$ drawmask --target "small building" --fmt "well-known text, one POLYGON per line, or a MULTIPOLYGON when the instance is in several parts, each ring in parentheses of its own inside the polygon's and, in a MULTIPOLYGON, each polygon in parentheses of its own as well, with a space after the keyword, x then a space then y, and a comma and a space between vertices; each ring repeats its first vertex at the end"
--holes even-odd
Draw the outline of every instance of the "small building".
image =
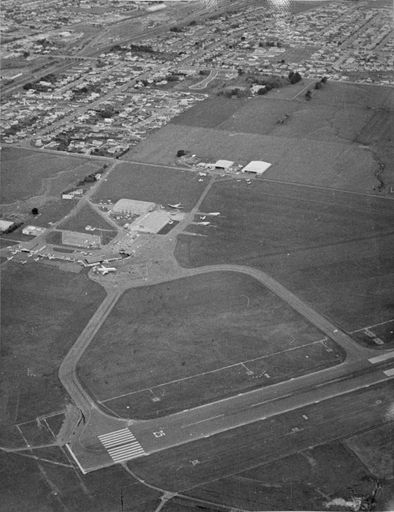
POLYGON ((22 234, 27 235, 34 236, 38 236, 42 234, 46 231, 46 228, 29 225, 29 226, 24 227, 22 230, 22 234))
POLYGON ((262 175, 266 170, 270 168, 272 164, 267 162, 261 161, 250 161, 242 170, 242 172, 247 173, 249 173, 257 175, 262 175))
POLYGON ((72 246, 82 247, 89 248, 97 248, 101 246, 101 238, 99 235, 95 235, 91 234, 72 231, 62 230, 62 244, 72 246))
POLYGON ((0 233, 9 233, 16 229, 17 225, 15 222, 6 220, 0 219, 0 233))
POLYGON ((234 164, 234 162, 226 160, 218 160, 214 165, 215 169, 225 170, 229 170, 234 164))
POLYGON ((73 199, 77 197, 82 197, 83 193, 83 189, 81 188, 77 188, 79 189, 75 189, 67 191, 62 193, 62 199, 73 199))
POLYGON ((155 203, 143 201, 134 200, 130 199, 121 199, 116 202, 112 208, 111 213, 115 215, 135 215, 139 216, 147 213, 155 208, 155 203))

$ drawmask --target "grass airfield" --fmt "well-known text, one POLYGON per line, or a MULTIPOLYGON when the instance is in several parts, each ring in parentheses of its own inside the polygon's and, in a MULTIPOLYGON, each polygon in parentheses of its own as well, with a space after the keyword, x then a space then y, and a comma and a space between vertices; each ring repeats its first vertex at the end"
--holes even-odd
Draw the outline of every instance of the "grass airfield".
POLYGON ((231 272, 217 273, 172 281, 159 285, 128 290, 122 296, 80 361, 78 371, 80 379, 97 399, 106 401, 104 405, 123 417, 153 417, 196 406, 250 389, 271 384, 337 364, 343 360, 343 353, 333 342, 322 342, 324 335, 277 297, 251 278, 231 272), (105 351, 108 357, 101 358, 105 351))
MULTIPOLYGON (((217 181, 199 209, 223 212, 211 228, 187 227, 202 237, 179 235, 176 256, 183 266, 197 266, 209 263, 233 262, 260 267, 350 333, 368 326, 390 346, 392 333, 393 303, 392 299, 393 209, 387 189, 379 195, 373 173, 377 156, 386 162, 385 177, 389 184, 393 174, 390 144, 390 102, 393 95, 385 89, 328 83, 307 105, 301 98, 286 97, 285 91, 246 101, 212 99, 187 112, 137 146, 124 160, 142 161, 149 165, 121 162, 97 191, 96 199, 132 198, 167 203, 182 202, 190 211, 204 189, 192 173, 172 170, 177 149, 188 149, 208 160, 226 158, 244 162, 260 158, 274 163, 263 179, 247 183, 217 181), (290 111, 289 125, 277 125, 277 118, 290 111), (368 143, 375 154, 362 146, 368 143)), ((31 510, 116 511, 121 505, 134 512, 154 512, 163 498, 163 512, 245 509, 251 510, 322 509, 331 498, 370 494, 379 479, 383 484, 376 510, 392 509, 393 484, 390 454, 393 380, 159 453, 83 476, 65 450, 55 447, 26 450, 23 454, 2 452, 1 494, 7 510, 18 512, 31 510)), ((269 383, 263 372, 280 381, 339 362, 341 355, 326 351, 315 329, 254 282, 239 276, 212 276, 125 292, 80 363, 79 371, 90 392, 110 410, 122 415, 150 417, 269 383)), ((14 446, 54 442, 53 435, 61 425, 62 414, 37 421, 35 417, 63 409, 66 399, 57 379, 57 366, 104 297, 104 290, 81 274, 64 273, 48 267, 5 263, 5 353, 6 369, 1 406, 3 425, 0 438, 14 446)), ((46 225, 54 215, 65 215, 54 201, 38 222, 46 225)), ((88 214, 72 220, 81 230, 88 214)), ((370 345, 364 334, 354 335, 362 343, 370 345)))

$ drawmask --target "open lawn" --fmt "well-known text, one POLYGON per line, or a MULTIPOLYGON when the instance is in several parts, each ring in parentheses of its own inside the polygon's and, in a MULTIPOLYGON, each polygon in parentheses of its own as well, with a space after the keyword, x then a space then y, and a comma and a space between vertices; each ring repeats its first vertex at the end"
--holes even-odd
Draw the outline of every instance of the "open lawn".
POLYGON ((171 411, 221 398, 246 389, 288 378, 294 375, 311 371, 311 367, 328 366, 338 363, 339 352, 328 352, 326 346, 311 343, 324 337, 320 332, 258 282, 247 276, 231 272, 220 272, 181 279, 158 285, 125 291, 78 364, 78 374, 84 384, 100 401, 144 389, 140 395, 126 398, 117 405, 124 413, 126 404, 142 405, 141 411, 137 408, 132 411, 133 416, 171 411), (163 403, 149 403, 155 395, 163 399, 163 403), (306 354, 311 359, 310 364, 304 362, 306 354), (297 347, 308 345, 302 348, 298 356, 297 347), (282 353, 290 349, 296 353, 282 353), (247 367, 237 364, 244 361, 247 367))
MULTIPOLYGON (((376 477, 380 479, 394 479, 394 447, 393 430, 394 426, 392 422, 377 428, 355 436, 347 440, 347 445, 361 460, 376 477)), ((391 415, 394 420, 394 409, 391 415)))
POLYGON ((270 183, 256 180, 250 186, 244 182, 230 181, 216 183, 200 207, 201 211, 220 211, 221 215, 212 220, 213 227, 191 226, 185 229, 201 232, 203 237, 179 235, 176 253, 179 262, 185 266, 201 266, 209 264, 234 263, 256 266, 269 273, 292 291, 350 331, 392 319, 394 313, 392 291, 394 287, 393 263, 394 245, 394 203, 389 200, 290 185, 270 183))
POLYGON ((153 166, 141 164, 121 163, 111 173, 107 181, 103 181, 94 196, 93 201, 109 199, 115 202, 119 199, 124 198, 153 202, 159 204, 176 203, 181 202, 185 210, 190 210, 197 201, 206 186, 206 183, 198 183, 198 176, 194 173, 188 171, 176 170, 158 166, 153 166))
MULTIPOLYGON (((393 381, 380 384, 289 412, 197 441, 129 462, 128 466, 141 478, 152 484, 171 490, 184 491, 190 496, 213 501, 249 510, 290 510, 290 482, 293 478, 295 488, 301 475, 306 473, 307 477, 305 484, 309 481, 316 486, 303 505, 306 510, 324 510, 325 495, 318 494, 319 480, 326 477, 326 493, 335 498, 335 492, 345 492, 348 485, 363 485, 362 476, 368 476, 367 469, 352 455, 348 458, 341 447, 330 452, 330 448, 318 458, 319 472, 313 477, 311 464, 303 457, 297 458, 299 463, 287 467, 282 465, 283 481, 279 471, 273 483, 270 467, 274 461, 327 443, 333 440, 345 438, 385 423, 387 407, 392 403, 393 381), (335 460, 341 461, 338 471, 343 472, 343 479, 328 474, 324 467, 324 459, 335 468, 335 460), (270 501, 276 491, 286 503, 270 501), (247 493, 250 486, 256 485, 259 494, 247 493), (282 492, 276 487, 269 488, 273 484, 282 485, 282 492), (227 483, 229 477, 232 481, 232 491, 227 483), (254 474, 242 473, 255 468, 254 474), (358 469, 353 474, 348 468, 358 469), (299 430, 291 432, 296 425, 299 430), (258 474, 262 464, 260 480, 258 474), (348 463, 341 462, 347 458, 348 463)), ((302 497, 295 489, 295 496, 302 497)))
POLYGON ((1 424, 10 424, 28 420, 63 407, 66 399, 65 393, 57 376, 57 372, 59 364, 105 296, 104 290, 99 286, 88 279, 85 273, 76 274, 60 271, 50 266, 30 263, 23 266, 19 264, 8 263, 2 270, 2 367, 4 373, 2 377, 1 424))
POLYGON ((297 377, 337 364, 343 360, 343 355, 333 342, 320 341, 302 346, 249 360, 216 370, 155 386, 114 399, 105 400, 104 406, 122 417, 134 417, 138 410, 138 417, 148 418, 172 413, 178 410, 197 406, 204 402, 208 403, 216 399, 225 397, 239 392, 271 385, 289 379, 297 377))
POLYGON ((43 227, 50 227, 51 223, 54 223, 59 221, 66 215, 76 206, 77 202, 76 200, 65 200, 60 199, 47 202, 39 208, 39 215, 34 216, 30 216, 28 220, 25 221, 25 224, 30 223, 33 225, 43 227))
POLYGON ((52 195, 57 194, 91 172, 99 167, 94 165, 86 159, 74 156, 65 156, 26 149, 4 147, 1 153, 2 173, 0 203, 8 204, 20 200, 26 200, 32 197, 48 193, 52 195), (55 183, 59 179, 59 186, 55 183))
POLYGON ((58 229, 74 231, 85 233, 90 233, 85 229, 87 225, 95 229, 93 233, 101 235, 103 243, 107 243, 115 236, 117 232, 113 225, 105 220, 105 218, 94 210, 94 208, 87 203, 73 215, 69 217, 58 226, 58 229))
POLYGON ((119 512, 122 500, 124 509, 136 512, 154 512, 159 504, 161 493, 146 486, 139 482, 119 466, 108 468, 82 476, 66 450, 55 447, 50 449, 28 451, 23 454, 1 454, 0 487, 0 493, 2 498, 1 509, 8 512, 29 512, 33 511, 52 512, 62 511, 83 512, 119 512), (35 461, 32 456, 38 457, 35 461))

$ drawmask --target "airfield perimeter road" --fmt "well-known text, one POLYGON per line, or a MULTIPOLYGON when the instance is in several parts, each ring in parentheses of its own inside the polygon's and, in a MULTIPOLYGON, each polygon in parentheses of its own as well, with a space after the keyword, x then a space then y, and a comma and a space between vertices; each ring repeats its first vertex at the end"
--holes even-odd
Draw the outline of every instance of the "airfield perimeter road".
POLYGON ((179 275, 136 284, 136 286, 145 286, 184 277, 189 277, 209 272, 238 272, 251 276, 273 292, 345 350, 346 358, 344 362, 336 366, 270 386, 247 392, 228 398, 152 420, 138 420, 115 417, 103 411, 78 380, 76 369, 79 360, 121 295, 122 289, 109 293, 63 361, 59 371, 59 378, 76 405, 83 413, 85 422, 69 442, 69 447, 83 472, 93 471, 123 460, 112 459, 99 441, 98 436, 129 429, 142 447, 136 455, 130 455, 127 460, 206 437, 275 415, 394 378, 391 372, 383 373, 393 363, 394 351, 386 354, 386 359, 373 361, 376 351, 360 346, 349 336, 264 272, 247 266, 229 265, 215 265, 191 269, 179 269, 179 275))

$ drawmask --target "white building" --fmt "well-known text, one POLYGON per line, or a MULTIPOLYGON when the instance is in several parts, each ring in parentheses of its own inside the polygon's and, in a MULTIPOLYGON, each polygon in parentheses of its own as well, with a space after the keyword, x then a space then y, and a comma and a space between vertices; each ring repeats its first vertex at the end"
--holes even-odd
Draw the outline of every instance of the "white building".
POLYGON ((272 164, 267 162, 261 161, 250 161, 242 170, 242 172, 247 173, 255 174, 257 175, 261 175, 267 170, 271 167, 272 164))
POLYGON ((147 213, 155 208, 155 203, 143 201, 134 200, 130 199, 119 199, 112 208, 111 213, 117 215, 115 214, 122 215, 142 215, 147 213))

